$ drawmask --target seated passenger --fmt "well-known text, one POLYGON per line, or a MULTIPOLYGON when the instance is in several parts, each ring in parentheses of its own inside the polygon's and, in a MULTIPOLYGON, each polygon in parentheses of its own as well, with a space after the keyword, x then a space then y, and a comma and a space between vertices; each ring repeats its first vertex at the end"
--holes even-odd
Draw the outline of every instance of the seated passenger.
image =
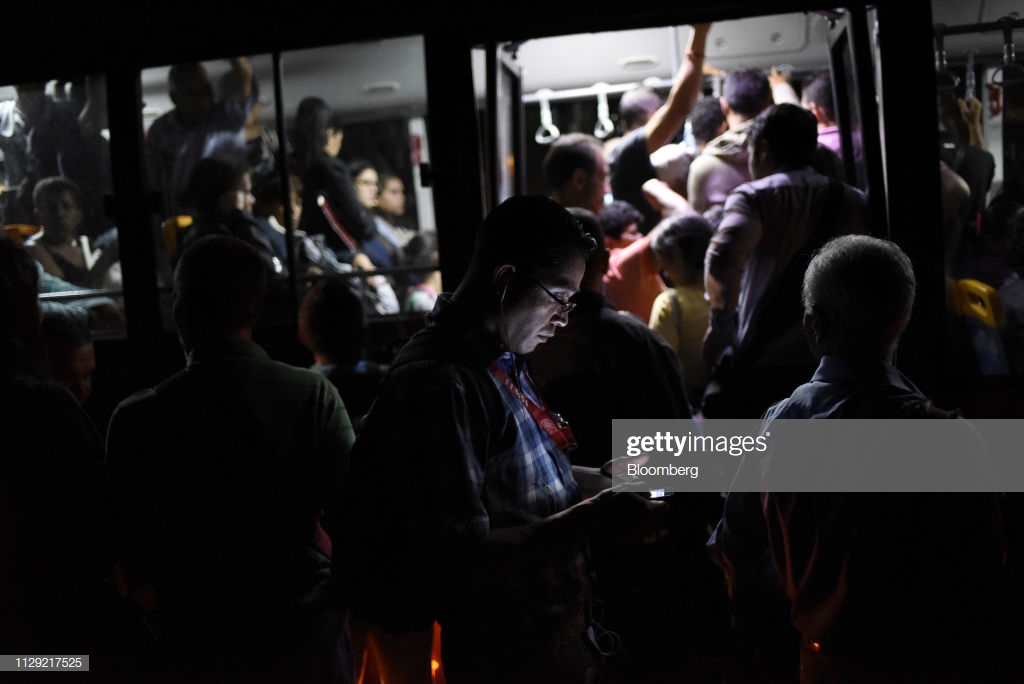
POLYGON ((119 253, 116 233, 113 228, 94 242, 81 233, 83 225, 83 198, 78 184, 64 176, 54 176, 39 180, 32 193, 36 213, 41 230, 26 240, 25 246, 47 273, 85 289, 120 288, 121 283, 119 253))
POLYGON ((182 200, 182 206, 190 209, 193 221, 185 230, 180 239, 179 253, 200 238, 209 235, 228 235, 239 238, 256 249, 266 261, 275 275, 283 275, 285 271, 284 265, 277 255, 262 226, 256 220, 249 208, 251 181, 244 167, 218 157, 206 157, 198 162, 192 170, 182 200))

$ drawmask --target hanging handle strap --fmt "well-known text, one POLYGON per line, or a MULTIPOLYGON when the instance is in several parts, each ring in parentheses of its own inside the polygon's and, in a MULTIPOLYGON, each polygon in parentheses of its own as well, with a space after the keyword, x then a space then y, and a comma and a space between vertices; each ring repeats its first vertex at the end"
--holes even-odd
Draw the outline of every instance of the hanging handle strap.
POLYGON ((593 86, 597 93, 598 109, 597 120, 594 131, 594 135, 600 139, 606 139, 614 130, 614 122, 611 120, 607 92, 608 83, 600 82, 593 86))
POLYGON ((551 89, 542 89, 537 91, 537 95, 540 106, 540 112, 541 124, 535 135, 536 142, 540 144, 547 144, 552 142, 560 136, 560 131, 554 124, 549 99, 553 92, 551 89))

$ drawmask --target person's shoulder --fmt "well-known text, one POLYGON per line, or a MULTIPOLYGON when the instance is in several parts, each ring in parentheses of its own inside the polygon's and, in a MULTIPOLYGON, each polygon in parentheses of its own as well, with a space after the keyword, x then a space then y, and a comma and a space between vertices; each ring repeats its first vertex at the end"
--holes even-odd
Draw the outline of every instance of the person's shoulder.
POLYGON ((158 401, 158 394, 155 388, 150 387, 138 390, 120 401, 113 410, 110 420, 110 426, 122 424, 133 426, 140 423, 143 415, 156 408, 152 408, 158 401))
POLYGON ((648 156, 647 149, 647 136, 645 128, 642 126, 624 135, 615 146, 609 158, 609 163, 612 164, 614 160, 623 158, 625 156, 631 156, 642 154, 645 158, 648 156))
POLYGON ((704 149, 699 156, 706 155, 711 158, 718 157, 729 157, 742 154, 745 155, 747 133, 745 128, 741 130, 727 130, 707 143, 704 149))
MULTIPOLYGON (((653 349, 663 348, 675 356, 675 351, 659 333, 649 327, 648 322, 633 312, 624 310, 619 310, 606 313, 602 317, 602 336, 619 347, 633 348, 639 353, 647 355, 653 349)), ((652 309, 671 296, 671 290, 666 290, 659 294, 652 309)))
POLYGON ((176 110, 172 109, 157 117, 150 125, 148 129, 146 139, 148 140, 154 136, 162 134, 177 126, 176 110))

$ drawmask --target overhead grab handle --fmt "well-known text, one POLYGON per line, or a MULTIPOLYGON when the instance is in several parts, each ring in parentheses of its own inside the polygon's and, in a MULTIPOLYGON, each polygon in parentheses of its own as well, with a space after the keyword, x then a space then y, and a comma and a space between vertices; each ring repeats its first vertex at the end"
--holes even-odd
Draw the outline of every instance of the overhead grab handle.
POLYGON ((935 66, 937 85, 940 89, 947 89, 953 91, 959 86, 960 80, 958 76, 948 68, 947 59, 947 55, 944 46, 944 40, 946 31, 948 27, 944 24, 936 23, 933 28, 935 43, 935 66))
POLYGON ((614 124, 610 116, 610 112, 607 95, 608 83, 600 82, 593 85, 597 93, 598 107, 597 121, 594 130, 594 135, 600 139, 606 139, 614 130, 614 124))
POLYGON ((541 123, 535 135, 535 141, 540 144, 547 144, 552 142, 560 136, 560 132, 553 122, 549 99, 553 92, 551 89, 539 89, 537 93, 540 109, 540 115, 541 123))
POLYGON ((1015 83, 1024 80, 1024 67, 1016 63, 1016 59, 1013 35, 1015 21, 1013 16, 1006 16, 999 20, 1002 30, 1004 40, 1003 51, 1003 64, 994 71, 990 81, 997 86, 1003 86, 1008 83, 1015 83))

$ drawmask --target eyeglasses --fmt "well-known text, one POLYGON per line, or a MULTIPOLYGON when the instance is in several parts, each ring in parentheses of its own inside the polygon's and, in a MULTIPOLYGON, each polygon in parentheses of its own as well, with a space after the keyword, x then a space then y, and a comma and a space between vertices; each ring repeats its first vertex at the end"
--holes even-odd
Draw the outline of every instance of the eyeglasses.
POLYGON ((563 300, 559 298, 538 281, 534 278, 533 282, 545 292, 553 301, 559 305, 559 314, 568 314, 576 308, 576 303, 567 300, 563 300))

